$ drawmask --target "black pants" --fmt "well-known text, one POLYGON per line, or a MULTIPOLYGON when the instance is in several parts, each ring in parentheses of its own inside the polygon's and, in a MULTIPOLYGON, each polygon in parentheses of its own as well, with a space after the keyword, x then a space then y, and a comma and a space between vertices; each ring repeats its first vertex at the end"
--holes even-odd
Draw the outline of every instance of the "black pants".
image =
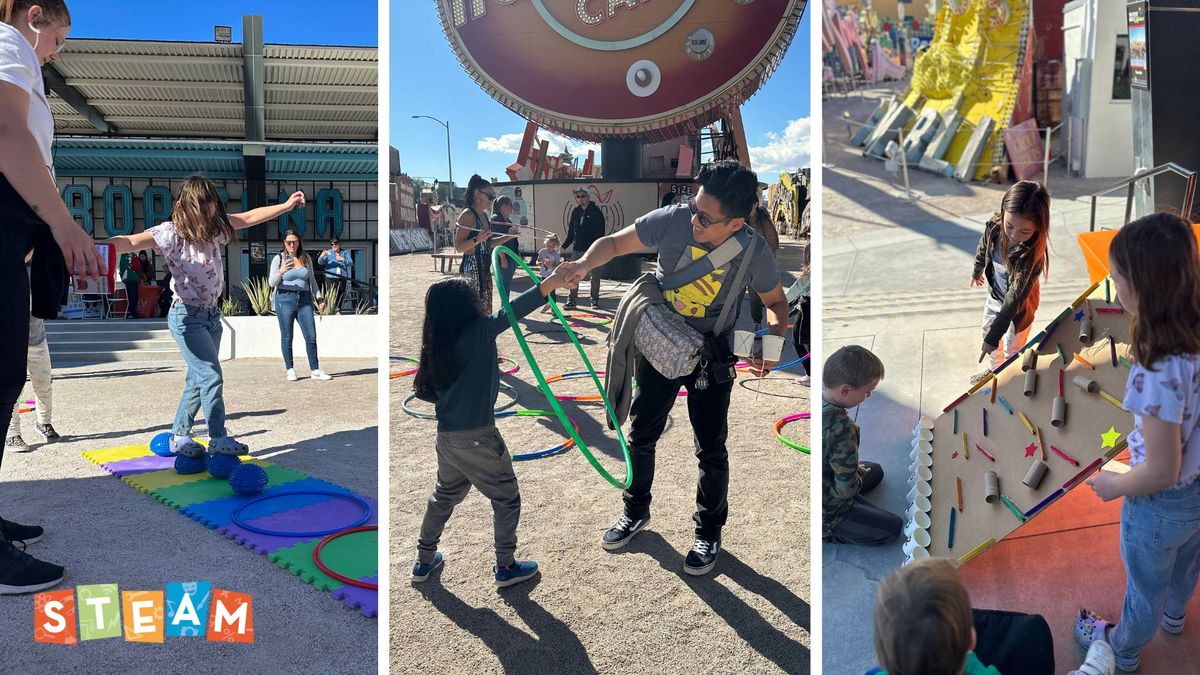
MULTIPOLYGON (((805 296, 799 306, 799 312, 793 327, 793 342, 799 358, 810 352, 811 332, 811 300, 810 296, 805 296)), ((812 374, 808 365, 811 361, 811 357, 809 361, 804 361, 800 364, 806 374, 812 374)))
POLYGON ((863 495, 878 486, 883 481, 883 472, 880 465, 872 462, 860 462, 859 470, 861 481, 859 494, 854 496, 854 502, 845 519, 835 527, 829 540, 834 543, 872 545, 883 545, 895 540, 903 530, 903 521, 901 517, 872 504, 863 495))
POLYGON ((727 517, 727 497, 729 473, 726 440, 728 431, 727 418, 733 381, 719 385, 709 369, 709 386, 704 390, 697 390, 694 385, 699 370, 683 378, 666 379, 648 361, 639 358, 636 370, 637 386, 631 409, 630 456, 633 468, 633 483, 624 493, 625 514, 634 519, 645 517, 649 512, 654 471, 656 444, 662 434, 681 385, 688 390, 687 402, 699 472, 696 495, 695 534, 698 539, 718 540, 727 517))
MULTIPOLYGON (((36 225, 17 219, 6 218, 4 210, 0 204, 0 411, 11 411, 23 389, 27 376, 27 351, 30 317, 30 287, 24 258, 33 244, 36 225)), ((11 418, 11 412, 0 414, 0 437, 6 438, 11 418)), ((0 448, 0 464, 3 459, 3 448, 0 448)))

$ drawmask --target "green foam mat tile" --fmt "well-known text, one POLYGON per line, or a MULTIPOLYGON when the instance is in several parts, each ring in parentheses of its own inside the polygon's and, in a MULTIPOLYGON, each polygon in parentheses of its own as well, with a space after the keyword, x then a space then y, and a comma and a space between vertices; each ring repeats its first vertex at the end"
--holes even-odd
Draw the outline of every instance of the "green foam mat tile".
MULTIPOLYGON (((322 548, 321 559, 326 565, 340 574, 356 579, 378 574, 378 530, 348 535, 334 540, 322 548)), ((274 551, 267 556, 268 560, 320 590, 332 591, 342 587, 342 583, 333 579, 317 568, 311 554, 318 541, 310 541, 274 551)))
MULTIPOLYGON (((167 486, 151 491, 150 496, 176 509, 216 499, 222 499, 237 496, 230 486, 228 480, 214 479, 206 472, 201 472, 202 480, 167 486)), ((257 464, 265 468, 268 478, 268 485, 279 485, 307 478, 308 474, 261 461, 245 462, 257 464)))
POLYGON ((89 451, 82 453, 83 457, 94 464, 101 465, 106 463, 136 458, 150 455, 152 453, 147 443, 138 445, 128 445, 89 451))
POLYGON ((120 480, 142 493, 148 493, 165 487, 185 484, 204 480, 210 478, 208 472, 202 472, 195 474, 179 474, 173 468, 130 475, 120 477, 120 480))

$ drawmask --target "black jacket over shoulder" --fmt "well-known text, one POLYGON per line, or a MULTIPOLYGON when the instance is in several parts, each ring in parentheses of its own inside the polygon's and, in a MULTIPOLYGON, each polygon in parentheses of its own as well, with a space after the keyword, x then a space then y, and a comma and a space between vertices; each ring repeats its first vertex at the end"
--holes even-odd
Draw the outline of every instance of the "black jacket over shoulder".
POLYGON ((31 314, 41 319, 57 319, 67 284, 67 273, 65 261, 60 248, 54 239, 50 228, 28 205, 16 191, 6 177, 0 174, 0 227, 13 228, 25 228, 32 233, 32 248, 36 251, 31 263, 30 284, 32 300, 31 314))
POLYGON ((582 253, 587 251, 596 240, 604 236, 605 232, 605 221, 602 211, 594 202, 589 202, 586 209, 577 206, 572 210, 568 227, 567 237, 562 245, 562 249, 566 250, 574 243, 573 251, 582 253))
POLYGON ((984 341, 990 345, 998 345, 1011 324, 1018 333, 1031 325, 1040 301, 1040 276, 1043 270, 1043 264, 1033 262, 1034 251, 1027 244, 1017 244, 1010 248, 1008 256, 1009 279, 1007 292, 1001 297, 995 286, 995 272, 992 253, 999 244, 1002 222, 1000 215, 989 220, 977 248, 974 266, 974 277, 983 276, 988 283, 992 298, 1002 304, 984 341))

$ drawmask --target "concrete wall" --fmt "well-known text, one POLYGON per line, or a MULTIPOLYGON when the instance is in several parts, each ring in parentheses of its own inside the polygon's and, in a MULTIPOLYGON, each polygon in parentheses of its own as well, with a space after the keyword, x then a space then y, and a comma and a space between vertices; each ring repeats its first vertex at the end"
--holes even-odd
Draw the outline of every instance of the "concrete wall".
MULTIPOLYGON (((316 317, 318 354, 321 359, 334 358, 376 358, 379 352, 381 319, 375 315, 333 315, 316 317)), ((221 361, 237 358, 278 358, 282 369, 280 333, 277 316, 231 316, 222 318, 224 330, 220 354, 221 361)), ((298 324, 294 324, 292 349, 295 365, 302 372, 307 372, 307 360, 305 344, 298 324)))
POLYGON ((1132 133, 1132 104, 1130 99, 1113 100, 1113 77, 1117 37, 1128 34, 1124 3, 1078 0, 1064 6, 1064 59, 1065 63, 1064 98, 1075 101, 1077 108, 1070 113, 1083 119, 1082 160, 1079 169, 1086 178, 1107 177, 1119 178, 1132 175, 1134 168, 1132 133), (1070 31, 1080 31, 1074 38, 1070 31))

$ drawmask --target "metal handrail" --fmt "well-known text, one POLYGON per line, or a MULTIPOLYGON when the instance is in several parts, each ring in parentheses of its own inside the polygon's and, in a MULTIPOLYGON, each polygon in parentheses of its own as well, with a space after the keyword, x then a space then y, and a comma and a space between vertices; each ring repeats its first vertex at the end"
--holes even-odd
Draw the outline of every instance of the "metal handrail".
POLYGON ((1185 177, 1187 181, 1181 214, 1185 218, 1190 218, 1197 178, 1197 172, 1172 162, 1168 162, 1150 169, 1139 172, 1133 176, 1111 185, 1091 194, 1091 209, 1089 231, 1095 232, 1097 203, 1098 198, 1122 187, 1127 187, 1124 226, 1130 222, 1132 213, 1132 203, 1136 184, 1141 181, 1169 171, 1185 177))

